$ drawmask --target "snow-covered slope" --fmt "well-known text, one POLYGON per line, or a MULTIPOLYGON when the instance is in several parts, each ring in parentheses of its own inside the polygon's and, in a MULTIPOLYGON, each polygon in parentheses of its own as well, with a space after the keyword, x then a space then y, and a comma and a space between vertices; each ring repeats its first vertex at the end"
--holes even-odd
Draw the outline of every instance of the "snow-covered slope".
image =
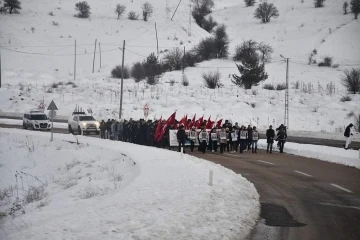
MULTIPOLYGON (((284 122, 284 91, 270 91, 262 89, 264 83, 284 83, 286 66, 279 55, 290 58, 289 79, 291 87, 299 81, 301 89, 290 89, 290 130, 330 131, 342 131, 344 126, 354 119, 346 115, 353 111, 356 114, 360 112, 360 96, 354 96, 351 102, 340 102, 340 98, 347 94, 340 82, 343 69, 360 66, 360 43, 360 25, 351 14, 343 15, 341 9, 342 1, 326 1, 324 8, 313 8, 313 1, 287 0, 271 0, 279 10, 280 16, 269 23, 263 24, 252 16, 256 7, 245 7, 244 1, 218 0, 212 15, 218 23, 224 23, 227 27, 230 40, 230 52, 233 56, 235 47, 243 41, 251 39, 269 44, 274 48, 273 61, 265 66, 270 78, 256 88, 249 92, 238 88, 231 83, 230 74, 238 73, 233 60, 214 60, 201 63, 195 68, 186 68, 185 72, 191 84, 186 88, 180 85, 182 73, 177 71, 164 74, 158 86, 150 87, 143 83, 136 84, 130 79, 125 81, 124 105, 123 110, 125 118, 139 118, 143 116, 142 108, 147 102, 150 106, 150 116, 158 118, 162 115, 166 117, 176 110, 181 117, 185 114, 195 114, 227 119, 244 124, 255 124, 264 129, 269 124, 279 124, 284 122), (217 69, 222 73, 223 89, 209 90, 203 87, 202 73, 217 69), (318 50, 315 58, 318 62, 325 56, 332 56, 339 68, 322 68, 307 64, 309 55, 314 49, 318 50), (175 80, 174 87, 169 84, 170 80, 175 80)), ((189 49, 209 34, 191 21, 191 36, 189 36, 189 1, 182 1, 172 22, 170 19, 178 3, 174 0, 169 0, 170 13, 168 19, 166 12, 166 1, 152 0, 155 12, 148 22, 127 20, 125 15, 118 21, 113 11, 117 1, 88 0, 92 10, 91 19, 81 19, 73 17, 75 0, 59 1, 34 0, 23 4, 23 9, 19 15, 0 15, 1 24, 0 43, 6 49, 2 49, 3 83, 6 87, 0 90, 0 110, 8 112, 15 111, 20 112, 37 106, 40 100, 44 99, 48 104, 53 98, 58 105, 60 115, 69 115, 77 103, 85 108, 92 107, 95 115, 99 118, 117 118, 119 110, 119 79, 110 79, 110 71, 116 65, 121 64, 121 52, 119 48, 126 39, 125 63, 129 66, 135 61, 142 61, 150 52, 156 52, 155 21, 158 29, 159 51, 176 47, 189 49), (101 43, 102 63, 100 70, 98 47, 95 62, 95 74, 91 73, 95 38, 101 43), (74 55, 74 42, 76 38, 77 46, 77 78, 73 81, 74 55), (74 81, 77 87, 70 85, 52 89, 50 84, 60 82, 74 81), (28 54, 29 52, 48 54, 52 56, 28 54), (60 26, 53 26, 52 21, 58 22, 60 26), (55 16, 47 15, 52 10, 55 16), (15 50, 28 53, 12 52, 15 50)), ((127 12, 133 10, 140 14, 142 0, 122 1, 127 7, 127 12)))
POLYGON ((219 165, 190 156, 182 156, 176 152, 124 143, 78 136, 79 146, 72 135, 55 134, 53 142, 49 142, 49 133, 43 133, 9 129, 0 129, 0 240, 18 239, 127 239, 245 239, 254 225, 259 213, 259 197, 253 185, 241 176, 219 165), (214 174, 213 186, 208 186, 208 178, 210 169, 214 174))

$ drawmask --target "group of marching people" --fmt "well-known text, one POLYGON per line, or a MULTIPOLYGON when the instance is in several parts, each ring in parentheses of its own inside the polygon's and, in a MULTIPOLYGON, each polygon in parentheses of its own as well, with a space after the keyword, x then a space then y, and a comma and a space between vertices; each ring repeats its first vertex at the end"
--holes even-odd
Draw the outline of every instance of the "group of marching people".
MULTIPOLYGON (((199 142, 198 150, 204 153, 208 150, 212 152, 217 152, 219 147, 219 152, 224 153, 225 151, 233 153, 238 152, 242 153, 251 149, 253 153, 257 154, 257 147, 260 136, 255 126, 254 127, 248 126, 240 126, 236 122, 234 126, 227 120, 226 120, 224 125, 220 129, 214 128, 208 133, 203 125, 200 129, 199 133, 194 126, 191 128, 187 136, 183 125, 180 125, 177 134, 177 139, 179 143, 178 151, 181 152, 181 147, 185 153, 185 141, 190 139, 190 149, 193 153, 196 140, 199 142)), ((287 137, 285 125, 282 125, 276 129, 278 131, 277 136, 278 146, 280 150, 280 153, 283 153, 284 145, 287 137)), ((267 143, 267 153, 272 153, 272 148, 275 138, 275 132, 270 124, 268 131, 266 131, 267 143)))

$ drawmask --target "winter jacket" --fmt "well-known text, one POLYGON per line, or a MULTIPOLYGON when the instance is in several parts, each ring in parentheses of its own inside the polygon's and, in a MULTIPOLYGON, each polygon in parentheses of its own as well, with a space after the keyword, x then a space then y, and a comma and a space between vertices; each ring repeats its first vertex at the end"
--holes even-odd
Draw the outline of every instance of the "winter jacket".
POLYGON ((349 125, 348 125, 345 130, 344 135, 346 137, 350 137, 350 135, 352 135, 351 131, 351 127, 353 126, 349 125))
POLYGON ((259 135, 258 131, 254 130, 252 133, 252 140, 254 141, 258 141, 259 139, 259 135))
POLYGON ((106 129, 106 124, 103 120, 100 124, 100 129, 101 131, 105 131, 106 129))
POLYGON ((252 140, 252 135, 253 129, 252 128, 248 128, 247 130, 248 134, 248 140, 252 140))
POLYGON ((278 135, 278 140, 279 140, 283 141, 286 140, 287 136, 286 132, 282 127, 278 132, 277 137, 278 135))
POLYGON ((273 140, 275 136, 275 131, 273 129, 269 129, 266 131, 267 143, 273 143, 273 140))
POLYGON ((248 131, 246 130, 241 130, 239 133, 239 139, 242 140, 246 140, 248 137, 248 131))
POLYGON ((221 143, 225 143, 226 145, 227 141, 226 137, 227 139, 226 134, 228 134, 224 131, 222 131, 219 133, 219 142, 221 143), (220 135, 221 136, 223 134, 225 134, 225 139, 221 139, 220 135))
POLYGON ((185 142, 186 138, 186 134, 184 128, 180 128, 177 133, 177 140, 181 142, 185 142))

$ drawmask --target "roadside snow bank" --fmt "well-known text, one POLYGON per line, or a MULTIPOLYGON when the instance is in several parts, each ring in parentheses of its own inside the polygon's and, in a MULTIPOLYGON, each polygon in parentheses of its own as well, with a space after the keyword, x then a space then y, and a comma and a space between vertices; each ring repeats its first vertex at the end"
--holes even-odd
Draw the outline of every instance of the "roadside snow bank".
MULTIPOLYGON (((15 125, 17 125, 22 126, 23 124, 23 120, 13 119, 4 119, 6 118, 2 119, 0 117, 0 124, 15 125)), ((52 124, 54 124, 54 128, 61 128, 66 129, 68 128, 68 124, 67 123, 63 123, 55 122, 52 124)))
POLYGON ((179 153, 131 144, 78 136, 79 145, 73 135, 56 134, 54 142, 49 143, 49 133, 0 128, 0 190, 6 194, 0 201, 0 212, 9 215, 1 218, 0 239, 112 239, 244 239, 254 225, 259 214, 259 197, 253 185, 241 176, 221 166, 190 156, 181 157, 179 153), (209 169, 214 172, 213 186, 207 185, 209 169))
MULTIPOLYGON (((341 164, 348 166, 355 167, 360 169, 359 151, 353 150, 344 150, 343 148, 339 148, 324 146, 305 144, 301 144, 289 142, 286 142, 284 149, 285 152, 288 153, 305 157, 313 158, 325 161, 341 164)), ((265 139, 259 140, 259 147, 265 149, 266 149, 267 144, 265 139)), ((274 146, 277 145, 275 141, 274 146)))

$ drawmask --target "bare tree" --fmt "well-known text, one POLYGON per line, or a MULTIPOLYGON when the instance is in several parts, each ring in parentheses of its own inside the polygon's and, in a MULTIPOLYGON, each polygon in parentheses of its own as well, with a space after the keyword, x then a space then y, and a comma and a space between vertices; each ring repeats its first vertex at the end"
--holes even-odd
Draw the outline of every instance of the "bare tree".
POLYGON ((134 11, 130 11, 128 14, 128 19, 131 20, 138 20, 139 15, 137 15, 134 11))
POLYGON ((254 17, 262 20, 263 24, 264 23, 270 22, 270 19, 273 18, 277 18, 279 15, 279 13, 276 7, 271 3, 263 2, 265 3, 259 4, 259 7, 255 10, 254 17))
POLYGON ((153 7, 151 3, 147 2, 145 2, 142 7, 143 15, 143 20, 146 21, 147 21, 150 16, 151 18, 151 16, 153 12, 153 7))
POLYGON ((212 0, 191 0, 194 5, 194 6, 192 9, 192 14, 197 24, 201 27, 202 27, 202 23, 206 15, 207 15, 212 12, 211 11, 211 10, 214 6, 214 1, 212 0))
POLYGON ((126 8, 126 7, 125 5, 117 4, 116 7, 115 12, 118 16, 117 18, 119 19, 121 15, 125 12, 126 8))
POLYGON ((202 76, 204 80, 205 85, 207 88, 214 89, 219 86, 220 82, 221 75, 219 71, 215 71, 213 72, 203 73, 202 76))
POLYGON ((353 92, 351 93, 355 94, 358 92, 360 92, 360 69, 355 69, 354 67, 351 71, 347 70, 344 71, 344 75, 341 79, 343 85, 347 90, 349 92, 353 92))
POLYGON ((358 20, 358 16, 360 12, 360 0, 351 0, 350 4, 351 6, 351 11, 354 15, 356 20, 357 18, 358 20))
POLYGON ((273 51, 273 48, 268 44, 266 44, 262 42, 258 45, 258 50, 259 50, 261 54, 261 58, 263 62, 264 63, 269 62, 271 59, 271 55, 273 51))
POLYGON ((77 16, 80 18, 88 18, 90 15, 91 14, 90 9, 91 9, 87 2, 85 1, 81 2, 79 2, 75 4, 75 9, 80 13, 77 16))
POLYGON ((258 59, 259 57, 257 52, 256 52, 258 49, 258 44, 256 41, 252 40, 247 40, 249 41, 244 41, 242 45, 237 46, 235 51, 235 55, 233 59, 235 61, 245 61, 249 62, 251 60, 258 59))
POLYGON ((169 66, 170 70, 169 68, 170 71, 176 70, 180 70, 182 68, 183 56, 182 51, 178 48, 176 48, 171 51, 168 52, 164 57, 165 63, 169 66))

